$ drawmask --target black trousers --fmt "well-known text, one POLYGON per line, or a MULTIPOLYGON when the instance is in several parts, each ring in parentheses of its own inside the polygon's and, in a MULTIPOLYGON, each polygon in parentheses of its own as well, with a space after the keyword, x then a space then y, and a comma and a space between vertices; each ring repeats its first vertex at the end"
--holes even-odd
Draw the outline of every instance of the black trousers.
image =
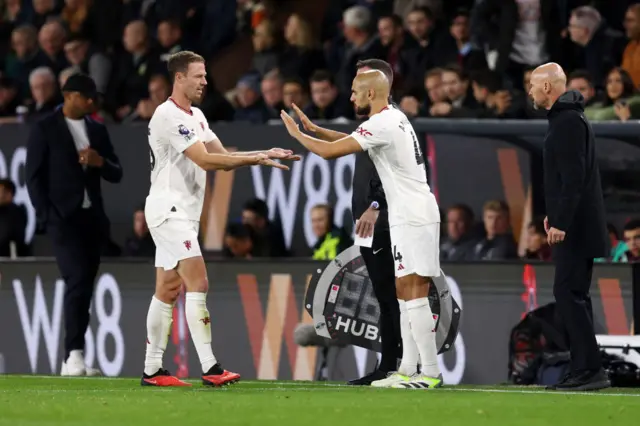
POLYGON ((84 337, 90 320, 90 315, 89 311, 94 289, 94 285, 100 262, 100 256, 103 236, 101 216, 91 209, 82 209, 63 221, 51 223, 49 227, 49 235, 51 236, 56 259, 61 275, 65 282, 64 305, 64 317, 65 333, 64 344, 66 361, 71 350, 84 350, 85 341, 84 337))
POLYGON ((375 228, 374 240, 371 248, 360 247, 360 251, 367 268, 380 309, 380 331, 382 342, 382 355, 379 369, 386 371, 396 371, 398 359, 402 357, 400 326, 400 315, 395 286, 395 269, 391 246, 390 234, 388 230, 375 228))
POLYGON ((567 248, 553 250, 553 259, 555 264, 554 295, 556 302, 556 316, 560 325, 564 330, 571 356, 571 372, 578 372, 596 370, 600 369, 602 365, 594 329, 592 304, 589 294, 591 283, 594 259, 577 255, 567 248))

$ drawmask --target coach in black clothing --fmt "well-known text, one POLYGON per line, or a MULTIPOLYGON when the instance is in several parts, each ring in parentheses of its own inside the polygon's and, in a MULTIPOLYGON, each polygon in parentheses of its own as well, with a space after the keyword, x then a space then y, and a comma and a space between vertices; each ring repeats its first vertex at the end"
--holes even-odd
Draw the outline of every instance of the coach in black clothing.
POLYGON ((594 259, 607 256, 607 231, 602 190, 595 149, 595 140, 592 128, 583 114, 584 100, 578 91, 565 91, 566 79, 561 67, 553 62, 537 68, 532 75, 530 95, 536 107, 548 109, 549 126, 544 144, 544 179, 547 216, 544 222, 548 240, 552 247, 552 257, 555 264, 554 293, 558 315, 561 323, 564 327, 571 354, 571 372, 551 389, 562 390, 595 390, 609 387, 610 383, 603 370, 594 331, 593 316, 589 291, 591 283, 594 259))
POLYGON ((89 323, 89 310, 95 280, 99 266, 101 246, 108 234, 108 223, 104 210, 101 192, 101 177, 114 184, 122 179, 122 170, 105 126, 90 119, 86 116, 95 110, 95 101, 98 95, 95 84, 91 78, 85 75, 75 75, 70 77, 63 88, 64 104, 53 113, 34 123, 29 137, 26 166, 26 177, 29 194, 35 208, 39 232, 46 230, 52 241, 58 266, 66 285, 64 298, 65 338, 65 368, 68 375, 83 375, 87 373, 83 362, 84 336, 89 323))

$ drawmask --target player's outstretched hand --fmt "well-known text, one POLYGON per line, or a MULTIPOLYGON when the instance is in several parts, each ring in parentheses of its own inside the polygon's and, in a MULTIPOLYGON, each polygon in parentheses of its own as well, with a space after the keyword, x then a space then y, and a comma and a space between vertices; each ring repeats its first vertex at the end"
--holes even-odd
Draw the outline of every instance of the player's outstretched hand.
POLYGON ((293 109, 299 118, 303 126, 303 127, 306 131, 315 133, 317 131, 318 127, 317 125, 313 123, 303 111, 294 103, 293 102, 292 107, 293 109))
POLYGON ((289 167, 285 165, 271 159, 265 154, 259 154, 257 155, 256 156, 256 164, 259 165, 277 168, 284 170, 289 170, 289 167))
POLYGON ((301 155, 294 155, 293 151, 280 148, 273 148, 266 152, 267 156, 272 159, 282 159, 286 160, 297 161, 301 160, 301 155))
POLYGON ((295 121, 288 113, 283 110, 281 112, 281 117, 287 129, 287 130, 291 136, 297 139, 301 133, 300 129, 298 125, 295 121))

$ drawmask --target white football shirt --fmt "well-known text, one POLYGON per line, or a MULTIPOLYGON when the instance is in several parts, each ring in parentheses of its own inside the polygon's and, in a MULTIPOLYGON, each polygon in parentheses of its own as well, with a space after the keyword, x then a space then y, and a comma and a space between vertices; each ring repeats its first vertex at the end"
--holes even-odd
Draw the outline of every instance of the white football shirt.
POLYGON ((419 226, 440 222, 440 213, 435 197, 432 193, 427 182, 426 169, 415 131, 404 113, 397 109, 390 106, 371 117, 365 122, 351 135, 370 156, 380 177, 388 204, 390 226, 406 225, 419 226))
POLYGON ((199 221, 202 212, 206 183, 206 172, 182 153, 196 142, 208 143, 217 139, 201 110, 192 106, 190 111, 184 110, 170 98, 156 109, 149 123, 148 134, 150 149, 151 175, 151 184, 145 207, 145 216, 149 227, 156 227, 168 218, 177 218, 199 221))

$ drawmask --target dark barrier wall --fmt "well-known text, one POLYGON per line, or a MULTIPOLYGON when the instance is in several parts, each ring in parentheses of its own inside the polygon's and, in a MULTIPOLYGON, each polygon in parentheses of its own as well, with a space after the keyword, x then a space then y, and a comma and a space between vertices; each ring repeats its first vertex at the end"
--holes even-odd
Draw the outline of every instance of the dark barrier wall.
MULTIPOLYGON (((256 167, 230 172, 211 173, 202 231, 205 247, 212 250, 220 249, 226 219, 239 217, 243 202, 253 196, 266 199, 273 215, 281 219, 286 240, 298 255, 305 255, 315 239, 311 231, 309 211, 313 205, 329 201, 335 205, 337 224, 351 226, 350 201, 354 160, 352 156, 333 161, 326 161, 312 154, 308 154, 279 126, 252 126, 236 124, 214 124, 213 129, 226 146, 240 150, 266 149, 275 146, 292 149, 304 155, 303 161, 296 163, 289 172, 256 167)), ((496 198, 505 199, 512 208, 512 220, 518 234, 523 211, 530 195, 530 177, 540 170, 540 164, 534 161, 539 152, 546 124, 529 121, 523 124, 466 121, 455 121, 455 127, 451 127, 447 119, 417 122, 416 129, 431 134, 424 138, 430 173, 430 184, 443 209, 460 201, 469 203, 479 215, 484 201, 496 198)), ((132 212, 147 196, 149 184, 149 159, 146 125, 109 126, 109 132, 124 169, 122 184, 114 185, 105 182, 103 186, 107 211, 112 223, 112 233, 115 240, 121 243, 132 228, 132 212)), ((640 149, 630 141, 614 140, 616 130, 628 138, 629 129, 640 135, 640 127, 629 124, 618 125, 602 124, 594 126, 606 139, 599 138, 597 145, 601 164, 608 214, 625 218, 640 209, 640 195, 637 190, 640 185, 640 149)), ((20 125, 0 126, 0 177, 10 176, 18 184, 17 203, 26 205, 29 213, 27 235, 32 237, 35 227, 35 214, 30 203, 23 176, 28 128, 20 125)), ((346 125, 339 128, 347 133, 354 126, 346 125)))
MULTIPOLYGON (((208 266, 211 287, 208 298, 212 321, 214 351, 221 362, 248 378, 275 379, 312 379, 317 365, 316 351, 298 348, 293 341, 293 329, 299 321, 311 321, 302 306, 306 285, 310 272, 324 264, 309 262, 248 262, 210 262, 208 266)), ((552 301, 553 268, 547 265, 493 264, 444 265, 453 295, 463 309, 462 328, 454 349, 440 358, 446 383, 492 384, 506 381, 510 330, 528 310, 552 301)), ((0 365, 8 373, 59 374, 62 358, 62 329, 64 283, 59 277, 55 264, 48 261, 0 263, 0 365)), ((154 286, 154 269, 151 264, 105 262, 100 272, 92 307, 92 324, 87 334, 86 359, 88 364, 99 367, 108 376, 138 376, 142 371, 144 359, 146 314, 154 286)), ((598 333, 628 334, 632 315, 632 267, 628 265, 597 265, 594 272, 592 297, 598 333)), ((184 376, 197 377, 200 371, 197 356, 190 343, 182 306, 179 302, 174 314, 173 330, 165 360, 165 367, 184 376)), ((340 351, 330 362, 331 379, 342 380, 355 377, 374 366, 376 355, 363 349, 348 347, 340 351)))

